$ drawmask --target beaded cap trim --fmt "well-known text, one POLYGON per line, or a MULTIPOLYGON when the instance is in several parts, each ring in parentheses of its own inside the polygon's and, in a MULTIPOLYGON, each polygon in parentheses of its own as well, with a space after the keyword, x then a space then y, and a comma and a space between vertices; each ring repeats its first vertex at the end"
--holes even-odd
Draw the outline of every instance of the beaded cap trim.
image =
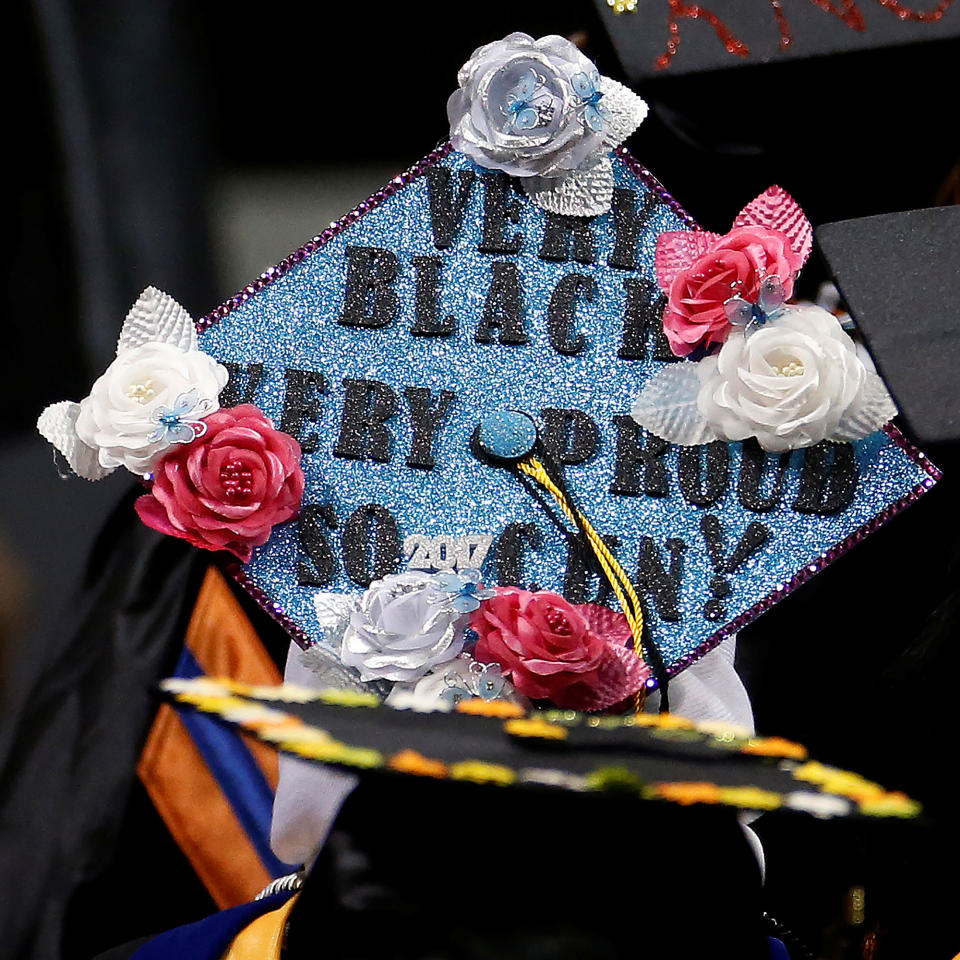
MULTIPOLYGON (((186 680, 178 678, 163 681, 160 688, 179 705, 213 714, 298 757, 353 769, 374 770, 502 786, 535 786, 584 792, 617 790, 635 793, 639 799, 691 805, 705 803, 756 811, 788 809, 823 817, 861 815, 876 817, 913 818, 920 814, 921 806, 900 792, 892 792, 856 774, 810 760, 804 747, 778 738, 743 738, 732 732, 667 714, 599 718, 570 711, 535 711, 518 717, 515 707, 507 717, 500 712, 503 703, 469 700, 458 705, 455 712, 488 729, 483 732, 492 744, 504 737, 562 743, 578 727, 591 734, 580 741, 579 750, 596 750, 599 764, 586 773, 562 769, 548 750, 541 755, 545 765, 516 767, 474 758, 442 760, 425 756, 411 746, 386 753, 368 746, 348 744, 283 708, 282 704, 320 704, 336 710, 391 711, 375 695, 342 690, 312 691, 290 685, 266 687, 204 677, 186 680), (798 784, 796 790, 774 790, 751 784, 719 784, 708 781, 644 781, 633 768, 601 764, 612 748, 641 755, 651 753, 650 736, 661 741, 660 754, 675 743, 679 759, 685 746, 739 755, 756 763, 758 769, 774 763, 779 772, 798 784)), ((393 725, 387 716, 381 718, 385 727, 393 725)))

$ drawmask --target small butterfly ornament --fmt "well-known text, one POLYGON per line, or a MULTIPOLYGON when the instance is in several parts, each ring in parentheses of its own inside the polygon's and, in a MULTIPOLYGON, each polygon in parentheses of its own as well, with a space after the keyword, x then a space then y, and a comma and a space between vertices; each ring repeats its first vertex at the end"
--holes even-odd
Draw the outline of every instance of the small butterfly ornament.
POLYGON ((465 569, 455 573, 441 573, 431 578, 439 593, 434 602, 442 603, 463 614, 472 613, 480 607, 482 601, 494 597, 496 593, 495 589, 484 588, 481 582, 481 573, 474 569, 465 569))
POLYGON ((148 437, 148 442, 158 442, 186 444, 204 435, 208 425, 201 419, 213 411, 213 402, 205 398, 200 398, 198 390, 193 389, 177 397, 173 407, 160 406, 154 413, 152 419, 158 426, 148 437))
POLYGON ((744 335, 749 336, 782 314, 786 299, 784 286, 779 277, 771 274, 764 278, 760 284, 756 302, 752 304, 737 293, 724 302, 724 310, 728 320, 734 326, 744 329, 744 335))
POLYGON ((607 119, 607 108, 600 103, 603 93, 598 89, 599 79, 599 73, 593 76, 584 72, 575 74, 570 79, 575 93, 581 102, 582 120, 585 126, 595 133, 600 134, 604 132, 604 126, 607 119))
POLYGON ((553 114, 552 99, 544 87, 544 79, 531 68, 507 94, 505 110, 506 118, 505 128, 513 127, 517 131, 525 132, 534 129, 543 124, 549 123, 553 114))
POLYGON ((480 698, 488 702, 497 699, 506 689, 506 681, 502 674, 500 665, 495 663, 485 664, 473 660, 467 655, 461 655, 454 668, 444 674, 444 689, 440 694, 441 699, 455 705, 464 699, 480 698), (468 663, 466 670, 462 669, 464 663, 468 663))

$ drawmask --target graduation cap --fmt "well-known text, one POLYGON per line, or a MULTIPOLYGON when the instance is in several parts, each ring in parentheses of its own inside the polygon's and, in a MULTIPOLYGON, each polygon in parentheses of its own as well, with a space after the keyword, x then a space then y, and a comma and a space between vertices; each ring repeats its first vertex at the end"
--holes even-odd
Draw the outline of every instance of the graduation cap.
POLYGON ((945 207, 876 216, 821 225, 816 231, 816 239, 830 271, 879 370, 895 399, 908 433, 924 446, 960 440, 960 399, 957 392, 956 372, 960 358, 960 322, 956 307, 956 279, 960 270, 960 207, 945 207))
POLYGON ((722 807, 755 812, 794 811, 825 819, 857 817, 911 819, 920 815, 920 805, 900 792, 892 792, 856 774, 813 760, 804 746, 778 737, 757 737, 723 724, 693 721, 665 713, 597 716, 570 710, 529 710, 515 704, 469 697, 455 704, 427 698, 407 699, 392 707, 373 694, 334 688, 316 691, 290 684, 262 688, 226 679, 206 678, 170 678, 160 686, 178 707, 202 712, 236 726, 292 756, 373 777, 412 777, 513 789, 582 794, 628 794, 637 802, 722 807))
POLYGON ((800 585, 933 484, 937 471, 889 425, 893 403, 831 314, 787 302, 811 244, 810 226, 794 199, 774 187, 743 207, 726 234, 707 233, 621 144, 647 113, 642 99, 605 76, 564 38, 515 34, 474 51, 448 104, 451 138, 196 324, 178 303, 150 287, 122 325, 117 358, 81 403, 57 403, 42 414, 38 428, 88 480, 124 465, 148 484, 136 507, 146 524, 205 549, 230 551, 232 574, 301 646, 319 648, 335 685, 415 694, 422 682, 438 697, 507 696, 585 710, 603 710, 659 687, 800 585))
POLYGON ((594 0, 600 17, 630 82, 637 83, 660 77, 684 75, 883 49, 960 37, 960 11, 948 0, 936 4, 901 2, 897 0, 854 0, 840 4, 810 0, 785 7, 775 3, 750 9, 735 0, 715 0, 702 4, 688 4, 670 0, 639 4, 634 0, 594 0))

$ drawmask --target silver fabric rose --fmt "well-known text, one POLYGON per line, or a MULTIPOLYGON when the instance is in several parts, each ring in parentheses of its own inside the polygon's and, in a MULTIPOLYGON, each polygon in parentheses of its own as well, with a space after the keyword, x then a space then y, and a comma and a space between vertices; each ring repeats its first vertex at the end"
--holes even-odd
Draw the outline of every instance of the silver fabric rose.
POLYGON ((594 64, 563 36, 549 36, 536 40, 524 33, 513 33, 504 39, 478 48, 458 73, 459 89, 449 97, 447 108, 453 146, 482 166, 522 178, 530 199, 547 211, 589 217, 608 211, 612 199, 613 171, 609 151, 633 132, 646 116, 647 104, 626 87, 599 74, 594 64))
POLYGON ((467 618, 450 605, 429 576, 415 573, 400 573, 373 582, 359 601, 344 632, 341 647, 341 658, 344 664, 357 668, 363 681, 383 679, 407 682, 418 680, 432 668, 455 658, 462 650, 467 618))

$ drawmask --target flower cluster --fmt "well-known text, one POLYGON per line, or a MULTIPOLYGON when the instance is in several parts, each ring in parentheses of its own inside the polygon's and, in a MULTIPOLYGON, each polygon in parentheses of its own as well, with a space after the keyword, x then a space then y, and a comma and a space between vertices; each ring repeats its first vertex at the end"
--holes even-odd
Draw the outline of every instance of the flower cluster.
POLYGON ((467 697, 545 700, 564 708, 603 710, 636 694, 651 674, 648 666, 631 650, 631 633, 624 615, 594 604, 573 605, 555 593, 526 591, 513 587, 469 590, 469 597, 483 597, 466 605, 461 602, 463 594, 451 594, 448 574, 442 578, 422 573, 401 573, 373 582, 351 611, 341 641, 341 661, 359 670, 360 680, 391 680, 398 684, 391 695, 396 703, 419 709, 425 702, 454 701, 467 697), (468 626, 477 636, 473 650, 465 650, 468 626))
POLYGON ((781 188, 771 187, 740 211, 730 232, 722 236, 702 231, 665 233, 659 237, 656 255, 657 281, 667 297, 662 326, 674 355, 699 361, 663 368, 646 383, 631 412, 641 426, 671 443, 693 445, 719 440, 738 441, 753 437, 769 453, 808 447, 825 440, 850 441, 867 436, 892 418, 897 410, 878 376, 833 315, 819 307, 785 304, 793 292, 795 277, 811 252, 812 228, 795 201, 781 188))
POLYGON ((77 475, 96 481, 121 466, 150 482, 150 491, 136 502, 137 513, 148 526, 204 549, 228 550, 244 561, 250 560, 253 547, 265 543, 275 525, 297 516, 304 486, 298 442, 280 431, 252 404, 220 410, 219 397, 228 380, 228 370, 198 348, 194 324, 188 313, 171 297, 150 286, 142 293, 125 320, 118 343, 117 356, 80 404, 66 401, 49 406, 38 419, 38 431, 57 448, 77 475))
POLYGON ((479 47, 458 73, 458 89, 449 98, 447 108, 453 146, 486 168, 502 170, 521 179, 533 202, 552 212, 591 217, 610 209, 614 176, 608 152, 633 132, 646 116, 646 104, 626 87, 599 74, 595 65, 570 41, 557 35, 535 39, 524 33, 513 33, 504 39, 479 47))

